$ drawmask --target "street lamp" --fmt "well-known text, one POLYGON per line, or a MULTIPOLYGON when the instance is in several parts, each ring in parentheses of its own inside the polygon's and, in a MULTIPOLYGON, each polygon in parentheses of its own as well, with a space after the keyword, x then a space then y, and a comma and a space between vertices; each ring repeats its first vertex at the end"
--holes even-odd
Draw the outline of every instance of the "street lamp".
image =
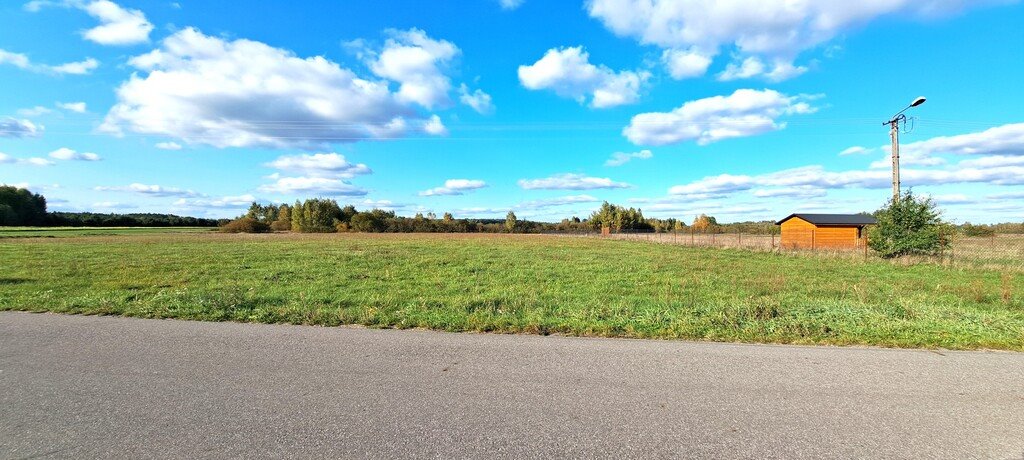
POLYGON ((916 107, 922 104, 926 101, 926 97, 918 97, 908 106, 899 112, 882 125, 890 124, 890 129, 892 156, 892 173, 893 201, 896 202, 900 196, 899 148, 899 125, 901 122, 906 123, 906 117, 903 113, 911 108, 916 107))

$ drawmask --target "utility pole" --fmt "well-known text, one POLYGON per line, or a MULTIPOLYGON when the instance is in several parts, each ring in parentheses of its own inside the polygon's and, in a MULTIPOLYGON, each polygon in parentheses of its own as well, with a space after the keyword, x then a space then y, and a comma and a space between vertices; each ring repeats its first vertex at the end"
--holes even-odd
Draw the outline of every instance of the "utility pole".
POLYGON ((893 202, 895 203, 900 198, 900 173, 899 150, 899 126, 901 122, 905 124, 907 118, 903 113, 909 109, 921 105, 926 101, 926 97, 918 97, 908 106, 893 116, 891 120, 887 121, 883 125, 889 124, 890 128, 892 160, 892 180, 893 202))
POLYGON ((899 116, 890 121, 891 151, 892 156, 891 160, 892 164, 892 190, 894 202, 899 199, 900 193, 900 167, 899 144, 899 127, 900 117, 905 117, 902 115, 899 116))

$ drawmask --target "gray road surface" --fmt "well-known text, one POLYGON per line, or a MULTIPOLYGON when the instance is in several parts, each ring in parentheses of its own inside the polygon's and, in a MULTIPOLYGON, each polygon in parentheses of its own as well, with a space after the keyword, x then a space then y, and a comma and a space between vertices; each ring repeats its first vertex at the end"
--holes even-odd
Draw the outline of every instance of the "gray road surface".
POLYGON ((0 312, 0 458, 214 457, 425 458, 508 457, 921 458, 1024 458, 1024 354, 782 346, 438 333, 434 332, 208 323, 0 312))

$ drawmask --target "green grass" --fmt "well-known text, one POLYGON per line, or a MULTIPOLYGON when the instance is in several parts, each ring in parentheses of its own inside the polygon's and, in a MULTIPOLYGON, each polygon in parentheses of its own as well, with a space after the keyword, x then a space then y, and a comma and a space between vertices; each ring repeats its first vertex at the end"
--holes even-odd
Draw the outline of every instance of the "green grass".
POLYGON ((639 242, 548 236, 388 235, 235 235, 196 233, 0 240, 0 309, 205 320, 439 329, 444 330, 783 343, 1024 350, 1024 274, 992 270, 952 268, 929 264, 904 266, 885 262, 787 255, 743 250, 695 248, 639 242))
POLYGON ((212 232, 217 228, 201 227, 184 227, 162 228, 138 227, 0 227, 0 238, 37 238, 44 237, 48 238, 94 236, 131 235, 212 232))

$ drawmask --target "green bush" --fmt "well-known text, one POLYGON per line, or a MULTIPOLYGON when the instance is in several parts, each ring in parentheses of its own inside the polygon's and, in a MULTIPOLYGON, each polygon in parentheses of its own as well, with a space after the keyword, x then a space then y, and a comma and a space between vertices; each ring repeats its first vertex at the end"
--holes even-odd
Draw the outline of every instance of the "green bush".
POLYGON ((242 217, 226 224, 218 229, 224 233, 268 233, 271 229, 270 225, 249 217, 242 217))
POLYGON ((952 231, 940 220, 940 213, 931 199, 927 197, 915 197, 911 191, 907 191, 901 196, 890 201, 886 206, 875 213, 878 224, 869 232, 869 246, 885 258, 892 258, 909 255, 935 255, 950 245, 948 236, 952 231))

